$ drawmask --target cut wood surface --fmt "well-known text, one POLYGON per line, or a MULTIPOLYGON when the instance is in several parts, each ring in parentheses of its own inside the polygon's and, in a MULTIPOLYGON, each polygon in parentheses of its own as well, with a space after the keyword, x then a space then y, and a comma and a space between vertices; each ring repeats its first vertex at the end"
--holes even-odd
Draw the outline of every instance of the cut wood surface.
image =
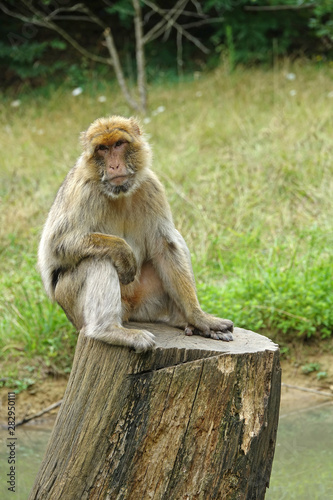
POLYGON ((111 346, 80 334, 70 377, 62 405, 57 418, 44 459, 29 498, 53 500, 98 499, 157 499, 169 500, 196 499, 263 499, 269 482, 274 450, 278 420, 281 384, 278 346, 267 338, 250 331, 236 328, 233 342, 222 342, 196 336, 188 337, 180 330, 161 324, 139 324, 156 335, 156 350, 142 354, 137 354, 124 347, 111 346))

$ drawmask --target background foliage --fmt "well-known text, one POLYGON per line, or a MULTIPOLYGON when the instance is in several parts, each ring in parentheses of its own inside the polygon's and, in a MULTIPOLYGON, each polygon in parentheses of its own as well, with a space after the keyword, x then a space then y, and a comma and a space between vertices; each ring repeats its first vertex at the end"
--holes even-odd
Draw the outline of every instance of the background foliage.
MULTIPOLYGON (((318 61, 331 60, 333 53, 333 13, 332 0, 205 0, 200 3, 202 10, 213 22, 195 26, 195 8, 191 1, 186 7, 187 15, 180 18, 180 22, 194 22, 191 32, 211 50, 206 55, 184 38, 184 72, 215 67, 226 57, 233 68, 235 64, 273 63, 275 57, 285 56, 314 58, 318 61), (268 7, 274 10, 259 10, 268 7)), ((90 62, 80 55, 66 42, 59 38, 58 34, 8 16, 0 9, 0 70, 2 75, 1 84, 3 88, 16 85, 19 89, 22 82, 37 86, 46 84, 50 78, 64 79, 77 86, 87 70, 97 75, 106 71, 101 64, 90 62)), ((86 4, 112 28, 117 46, 129 78, 135 70, 135 47, 132 3, 127 0, 118 0, 111 3, 99 0, 86 4)), ((147 72, 149 81, 153 81, 166 74, 176 74, 177 43, 175 31, 171 30, 167 34, 147 45, 147 72)), ((108 55, 103 45, 100 31, 91 23, 66 20, 59 23, 75 39, 97 54, 108 55)), ((148 31, 159 20, 142 1, 144 30, 148 31)), ((24 12, 24 7, 11 0, 0 3, 24 12)), ((37 5, 44 5, 44 9, 54 9, 59 3, 41 0, 37 5)), ((166 9, 175 5, 175 1, 167 0, 160 5, 166 9)), ((67 7, 76 4, 71 0, 59 4, 67 7)))

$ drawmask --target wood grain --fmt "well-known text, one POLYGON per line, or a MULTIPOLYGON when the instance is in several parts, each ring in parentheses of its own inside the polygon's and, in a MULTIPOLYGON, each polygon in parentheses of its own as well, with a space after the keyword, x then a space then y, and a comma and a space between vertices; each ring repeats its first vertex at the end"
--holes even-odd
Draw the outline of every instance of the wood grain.
POLYGON ((70 379, 44 459, 29 498, 53 500, 97 499, 164 500, 197 499, 263 499, 269 482, 277 432, 281 384, 278 346, 266 338, 253 332, 235 328, 234 342, 217 341, 196 336, 186 337, 182 331, 160 324, 142 326, 156 334, 156 350, 138 355, 126 348, 112 346, 80 335, 78 341, 70 379))

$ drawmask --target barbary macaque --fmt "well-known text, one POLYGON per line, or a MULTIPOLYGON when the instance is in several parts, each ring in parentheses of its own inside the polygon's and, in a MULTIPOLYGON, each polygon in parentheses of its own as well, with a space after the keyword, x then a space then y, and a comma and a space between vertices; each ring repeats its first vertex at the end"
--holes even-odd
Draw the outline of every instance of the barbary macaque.
POLYGON ((151 149, 143 135, 136 119, 113 116, 95 120, 81 136, 83 152, 61 186, 51 208, 42 233, 39 249, 38 265, 47 294, 53 300, 57 301, 75 327, 89 337, 115 345, 128 346, 141 353, 154 347, 154 335, 145 329, 124 328, 123 323, 128 321, 145 322, 165 322, 172 326, 184 328, 187 335, 198 334, 218 340, 232 341, 233 322, 229 320, 216 318, 202 311, 197 298, 189 251, 183 238, 175 228, 164 190, 156 175, 151 170, 151 149))

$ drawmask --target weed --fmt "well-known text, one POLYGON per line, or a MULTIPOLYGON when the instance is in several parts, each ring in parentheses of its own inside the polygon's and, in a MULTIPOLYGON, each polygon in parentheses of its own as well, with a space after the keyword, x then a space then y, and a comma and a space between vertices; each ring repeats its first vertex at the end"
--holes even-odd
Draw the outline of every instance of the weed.
POLYGON ((24 391, 30 387, 35 384, 35 380, 28 378, 18 379, 14 379, 9 377, 6 381, 2 382, 0 382, 0 386, 3 387, 13 388, 15 393, 17 394, 23 391, 24 391))
POLYGON ((321 368, 319 363, 313 362, 315 363, 309 363, 303 366, 302 367, 302 372, 305 374, 309 374, 315 372, 319 372, 320 368, 321 368))

